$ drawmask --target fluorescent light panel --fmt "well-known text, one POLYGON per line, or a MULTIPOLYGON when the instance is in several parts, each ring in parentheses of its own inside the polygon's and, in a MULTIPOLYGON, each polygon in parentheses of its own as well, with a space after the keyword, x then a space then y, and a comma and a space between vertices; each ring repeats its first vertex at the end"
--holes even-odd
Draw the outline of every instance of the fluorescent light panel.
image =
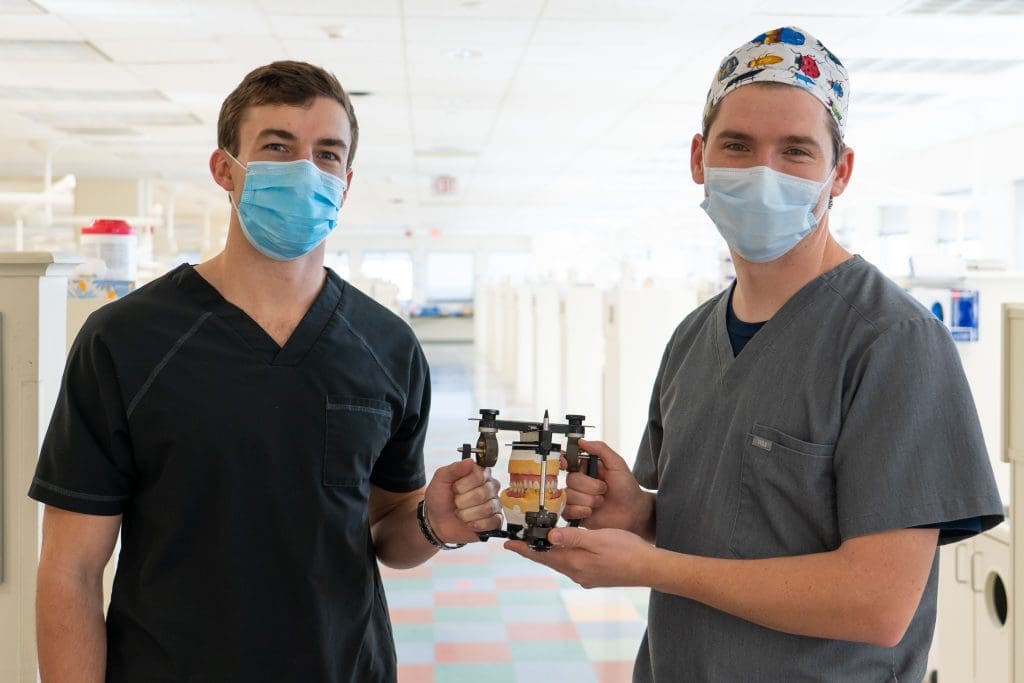
POLYGON ((973 75, 998 73, 1024 64, 1024 60, 947 59, 869 59, 850 60, 847 66, 852 73, 872 72, 877 73, 916 73, 949 74, 959 73, 973 75))
POLYGON ((157 112, 130 112, 126 113, 110 112, 73 112, 20 112, 21 115, 35 122, 60 127, 92 128, 123 125, 146 126, 179 126, 198 125, 202 123, 193 113, 157 112))
POLYGON ((29 40, 0 40, 0 61, 21 62, 109 62, 109 58, 97 49, 91 43, 84 41, 29 40))
POLYGON ((934 15, 967 15, 974 16, 997 15, 1019 15, 1024 14, 1024 4, 1019 0, 913 0, 904 7, 900 13, 909 14, 934 15))
POLYGON ((84 90, 29 86, 7 86, 0 84, 0 99, 44 100, 50 102, 114 101, 119 102, 135 102, 170 101, 164 94, 156 90, 84 90))
POLYGON ((57 127, 58 131, 77 137, 89 138, 118 139, 140 139, 144 137, 139 131, 125 127, 57 127))
POLYGON ((0 15, 25 14, 46 14, 45 10, 35 3, 30 0, 0 0, 0 15))

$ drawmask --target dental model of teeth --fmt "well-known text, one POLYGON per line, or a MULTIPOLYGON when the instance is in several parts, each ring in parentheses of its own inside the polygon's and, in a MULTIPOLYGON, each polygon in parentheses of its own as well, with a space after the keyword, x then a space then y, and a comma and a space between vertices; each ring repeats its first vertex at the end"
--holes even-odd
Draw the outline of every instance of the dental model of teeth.
MULTIPOLYGON (((540 486, 542 466, 541 456, 536 453, 536 444, 529 442, 514 442, 508 466, 509 486, 501 492, 500 499, 506 521, 514 525, 525 525, 525 513, 538 511, 540 503, 540 486)), ((556 443, 547 459, 545 477, 545 508, 556 514, 560 513, 565 503, 564 489, 558 488, 558 476, 561 453, 560 449, 556 443)))

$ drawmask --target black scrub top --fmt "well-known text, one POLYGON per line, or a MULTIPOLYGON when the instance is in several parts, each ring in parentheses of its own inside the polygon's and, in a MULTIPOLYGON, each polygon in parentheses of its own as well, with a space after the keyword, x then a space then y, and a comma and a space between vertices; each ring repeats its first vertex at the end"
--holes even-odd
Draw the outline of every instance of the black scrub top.
POLYGON ((422 453, 429 406, 429 369, 413 333, 400 319, 329 271, 324 288, 282 349, 250 317, 226 300, 187 264, 92 315, 75 340, 29 496, 46 504, 89 515, 123 514, 121 548, 108 617, 108 681, 393 681, 396 677, 395 651, 383 591, 369 531, 368 502, 371 484, 393 492, 413 491, 425 484, 422 453))

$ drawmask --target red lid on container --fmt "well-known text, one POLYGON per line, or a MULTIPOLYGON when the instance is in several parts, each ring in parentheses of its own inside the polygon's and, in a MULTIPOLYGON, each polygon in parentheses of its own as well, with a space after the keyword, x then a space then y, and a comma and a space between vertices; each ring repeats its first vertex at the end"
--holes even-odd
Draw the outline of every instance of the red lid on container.
POLYGON ((132 226, 125 221, 118 219, 95 219, 92 225, 81 228, 81 234, 104 234, 127 235, 135 234, 132 226))

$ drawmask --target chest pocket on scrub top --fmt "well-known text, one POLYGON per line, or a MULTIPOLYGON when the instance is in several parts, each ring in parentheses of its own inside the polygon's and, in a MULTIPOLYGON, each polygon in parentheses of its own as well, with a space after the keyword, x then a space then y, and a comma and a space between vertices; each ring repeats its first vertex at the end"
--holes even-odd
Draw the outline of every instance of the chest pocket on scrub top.
POLYGON ((729 549, 736 556, 748 559, 793 555, 833 550, 839 544, 833 463, 834 445, 809 443, 790 436, 778 430, 756 423, 745 437, 736 513, 729 541, 729 549))
POLYGON ((369 478, 377 458, 391 436, 392 409, 388 403, 376 399, 328 396, 326 402, 326 435, 323 474, 324 486, 357 487, 369 478))

